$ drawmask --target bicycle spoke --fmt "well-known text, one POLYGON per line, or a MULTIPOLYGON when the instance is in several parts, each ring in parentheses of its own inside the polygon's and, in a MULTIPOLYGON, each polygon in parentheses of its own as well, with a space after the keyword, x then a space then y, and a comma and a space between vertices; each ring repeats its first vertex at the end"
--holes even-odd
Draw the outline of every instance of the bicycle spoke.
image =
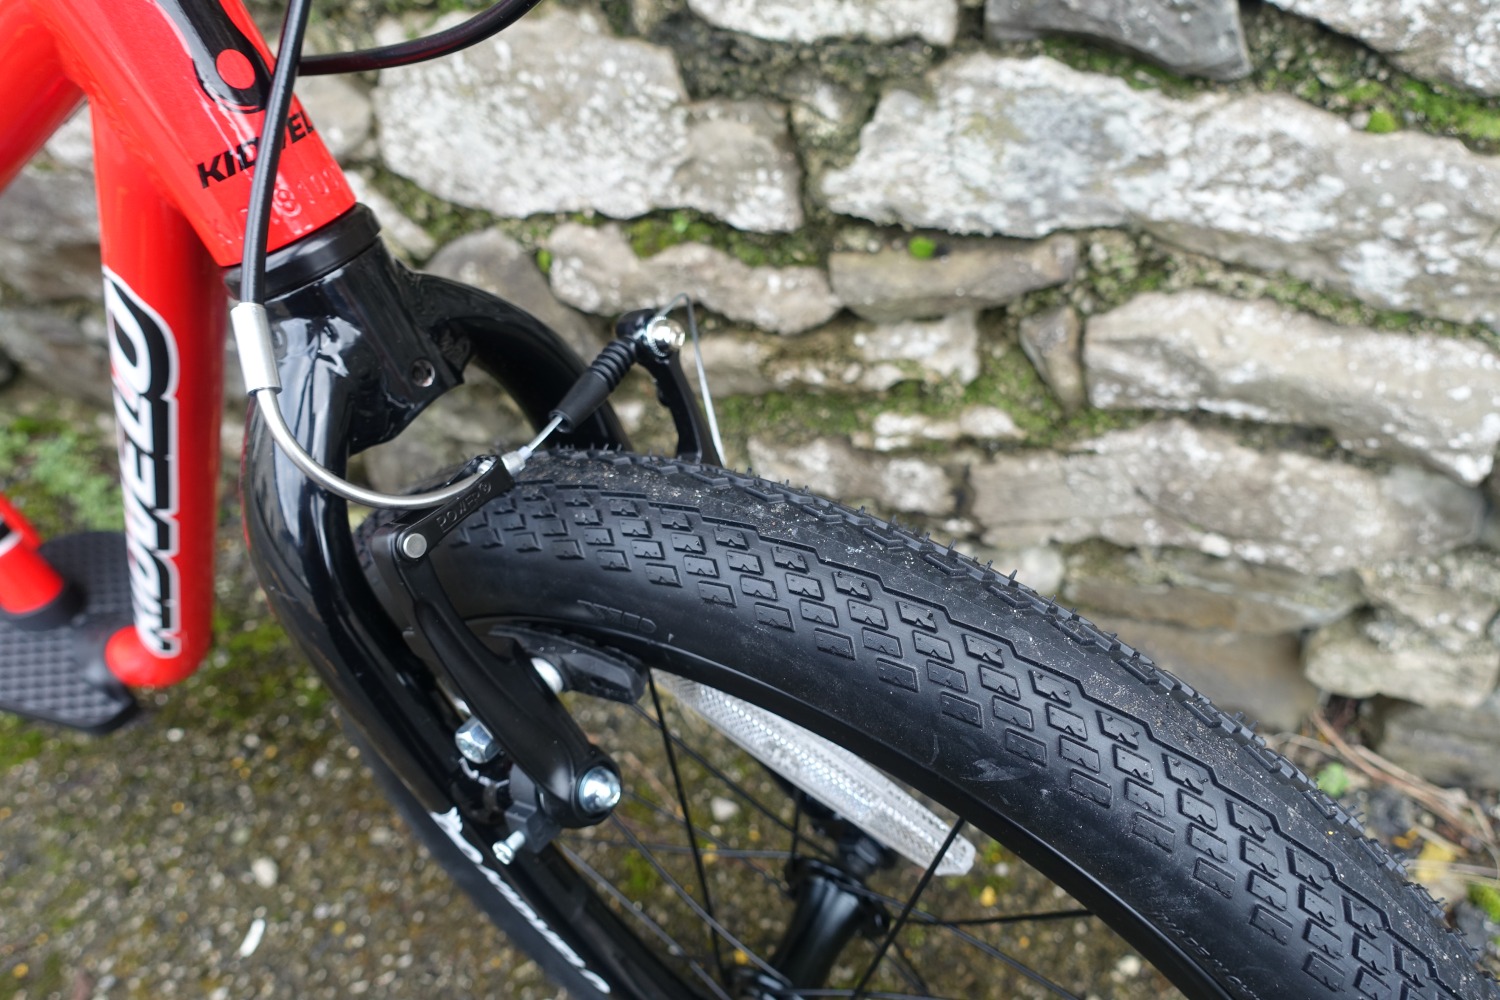
POLYGON ((874 958, 857 983, 853 995, 856 1000, 862 996, 864 988, 872 977, 897 935, 905 924, 920 895, 924 892, 937 870, 939 864, 965 824, 965 819, 959 818, 951 828, 942 845, 924 872, 911 896, 906 902, 901 912, 890 928, 878 949, 874 958))
MULTIPOLYGON (((687 910, 705 925, 712 954, 697 948, 691 954, 642 912, 649 895, 636 902, 614 885, 607 886, 610 896, 652 927, 651 931, 719 997, 734 989, 734 966, 747 963, 785 984, 785 979, 735 935, 749 927, 736 921, 736 932, 726 925, 742 901, 721 900, 726 914, 719 914, 709 880, 712 859, 738 863, 783 898, 790 898, 792 888, 773 870, 804 855, 832 860, 830 849, 802 829, 808 800, 802 789, 777 780, 792 800, 790 822, 767 800, 728 773, 726 760, 712 760, 687 740, 699 736, 680 710, 675 729, 666 717, 665 699, 651 676, 651 706, 636 703, 627 707, 657 732, 672 782, 651 776, 658 764, 632 759, 652 783, 652 797, 628 789, 627 797, 649 811, 639 824, 626 825, 619 814, 612 818, 621 836, 587 836, 579 843, 638 853, 687 910), (731 828, 725 837, 695 823, 687 789, 695 774, 683 770, 683 761, 693 761, 705 776, 767 821, 788 832, 787 850, 740 848, 731 828), (700 894, 696 896, 664 866, 667 858, 691 856, 700 894), (674 842, 664 823, 683 828, 687 844, 674 842)), ((768 998, 846 997, 861 1000, 957 1000, 933 992, 917 963, 925 953, 909 951, 901 933, 913 927, 939 928, 956 943, 998 961, 1062 1000, 1079 1000, 1072 992, 998 947, 968 932, 984 928, 1094 917, 1085 909, 1032 910, 986 917, 949 916, 918 905, 935 877, 936 867, 966 823, 960 819, 951 827, 938 855, 906 898, 890 896, 860 884, 849 889, 898 913, 867 961, 856 959, 857 983, 851 987, 761 988, 768 998), (872 986, 882 967, 889 980, 883 990, 872 986)), ((597 873, 589 869, 588 876, 604 885, 597 873)), ((942 976, 933 982, 943 990, 942 976)))
POLYGON ((916 968, 906 950, 899 942, 895 942, 892 955, 898 974, 904 979, 915 989, 923 993, 929 993, 930 989, 925 981, 916 968))
POLYGON ((977 918, 953 920, 923 920, 924 925, 947 927, 977 926, 986 925, 1001 925, 1032 921, 1044 921, 1083 917, 1093 917, 1094 913, 1085 909, 1069 910, 999 916, 988 918, 977 918))
MULTIPOLYGON (((691 816, 690 807, 677 763, 671 734, 668 727, 654 677, 648 674, 650 692, 660 725, 664 747, 681 808, 688 839, 703 898, 706 915, 711 923, 718 923, 714 918, 714 909, 707 876, 691 816)), ((719 970, 722 982, 728 984, 728 970, 724 963, 719 940, 710 933, 710 939, 716 964, 719 970)), ((654 862, 654 855, 647 858, 654 862)))
POLYGON ((1037 972, 1028 965, 971 935, 960 928, 949 926, 948 931, 987 955, 1005 963, 1019 973, 1051 991, 1065 1000, 1083 1000, 1080 997, 1037 972))
MULTIPOLYGON (((1092 911, 1082 909, 956 920, 945 920, 925 910, 914 908, 909 918, 926 927, 937 927, 948 931, 965 943, 989 955, 1000 959, 1017 971, 1062 996, 1077 999, 1074 995, 1042 976, 1026 964, 962 930, 963 926, 1000 925, 1035 920, 1043 921, 1067 918, 1093 917, 1092 911)), ((850 886, 850 890, 866 898, 893 905, 901 905, 901 900, 867 888, 850 886)))
POLYGON ((649 851, 644 850, 643 846, 625 824, 615 817, 611 817, 612 822, 631 841, 633 845, 687 906, 712 930, 759 968, 779 981, 785 982, 784 977, 720 923, 712 917, 649 851))
MULTIPOLYGON (((714 853, 720 856, 727 857, 737 860, 784 896, 790 895, 790 888, 786 882, 760 866, 753 864, 750 858, 754 856, 779 857, 786 857, 786 852, 772 852, 738 851, 728 847, 728 841, 708 831, 700 831, 715 845, 714 853)), ((626 795, 646 806, 658 815, 679 823, 681 819, 663 807, 635 793, 627 791, 626 795)), ((670 850, 662 853, 690 853, 692 848, 673 845, 670 850)), ((590 838, 597 842, 604 842, 595 838, 590 838)))
MULTIPOLYGON (((861 1000, 966 1000, 966 998, 947 997, 926 992, 916 994, 885 991, 874 991, 860 994, 861 1000)), ((791 993, 777 995, 793 998, 850 997, 854 997, 853 991, 848 989, 810 989, 800 988, 791 993)))
MULTIPOLYGON (((986 918, 947 920, 925 910, 913 906, 907 919, 923 926, 951 930, 960 941, 1001 960, 1020 973, 1064 997, 1074 996, 1018 960, 981 940, 961 931, 961 927, 1004 925, 1029 921, 1043 921, 1094 916, 1090 911, 1079 909, 1008 915, 986 918)), ((764 869, 748 862, 750 857, 789 858, 789 852, 773 851, 737 851, 718 847, 725 841, 704 831, 715 844, 714 854, 726 858, 740 858, 744 864, 785 896, 787 886, 764 869)), ((590 843, 633 849, 645 856, 660 853, 689 854, 692 849, 680 845, 647 843, 628 833, 629 840, 590 838, 590 843)), ((928 987, 899 943, 892 943, 901 961, 897 964, 898 974, 920 993, 911 996, 928 996, 928 987)), ((810 990, 797 990, 799 996, 861 996, 872 1000, 884 996, 909 996, 905 994, 868 993, 856 994, 850 990, 810 990)), ((862 887, 851 887, 858 895, 892 905, 904 906, 906 901, 862 887)), ((657 804, 636 795, 644 804, 674 821, 679 819, 657 804)), ((611 884, 610 893, 635 912, 634 905, 611 884)), ((672 945, 681 952, 686 951, 673 940, 672 945)), ((752 954, 740 944, 735 944, 748 955, 752 954)), ((670 876, 662 872, 671 883, 670 876)))
POLYGON ((662 927, 632 901, 612 883, 593 868, 576 852, 564 844, 559 843, 558 847, 570 863, 589 877, 624 909, 647 927, 652 933, 666 944, 670 954, 680 956, 689 966, 710 988, 720 1000, 733 1000, 718 982, 662 927))
MULTIPOLYGON (((923 925, 942 928, 949 927, 1008 924, 1029 921, 1044 921, 1068 918, 1096 917, 1091 911, 1084 909, 1074 909, 1058 911, 1045 911, 980 918, 966 918, 954 920, 945 920, 926 910, 919 908, 913 910, 911 917, 923 925)), ((870 889, 866 886, 849 886, 850 891, 870 900, 896 906, 902 905, 904 900, 870 889)))
POLYGON ((802 816, 804 793, 798 788, 794 796, 794 813, 792 823, 790 854, 795 858, 800 844, 800 825, 802 816))
MULTIPOLYGON (((734 860, 757 859, 775 859, 788 860, 793 857, 788 852, 779 850, 751 850, 722 848, 715 846, 709 851, 714 857, 734 860)), ((644 842, 646 847, 655 853, 662 854, 691 854, 691 848, 676 844, 644 842)), ((627 848, 631 845, 625 841, 598 837, 583 838, 589 844, 627 848)), ((704 834, 712 839, 711 835, 704 834)))
MULTIPOLYGON (((678 736, 668 734, 673 744, 703 768, 712 776, 724 784, 735 794, 742 798, 770 821, 784 830, 795 833, 794 827, 788 823, 735 780, 726 774, 678 736)), ((654 727, 665 731, 663 727, 647 712, 638 705, 630 705, 632 709, 654 727)), ((831 860, 834 855, 819 845, 813 844, 818 853, 824 860, 831 860)), ((796 816, 800 817, 800 799, 799 795, 799 810, 796 816)))

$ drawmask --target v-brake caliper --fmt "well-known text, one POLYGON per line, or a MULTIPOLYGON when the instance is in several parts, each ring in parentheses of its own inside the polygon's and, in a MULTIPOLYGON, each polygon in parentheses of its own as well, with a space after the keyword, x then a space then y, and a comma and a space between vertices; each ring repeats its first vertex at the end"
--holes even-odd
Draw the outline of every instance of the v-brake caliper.
POLYGON ((687 460, 716 462, 719 458, 677 357, 686 336, 681 327, 661 313, 643 309, 620 318, 616 335, 552 412, 549 424, 533 442, 498 461, 477 459, 460 472, 475 477, 472 487, 436 510, 402 512, 375 531, 369 547, 396 619, 407 623, 407 641, 436 674, 440 685, 472 714, 459 736, 471 764, 482 764, 498 743, 510 764, 507 837, 493 846, 498 860, 508 864, 519 850, 539 851, 562 829, 582 827, 603 821, 621 797, 621 785, 617 766, 586 737, 557 697, 564 683, 560 675, 539 672, 518 642, 502 639, 497 653, 472 633, 449 599, 428 554, 484 503, 514 487, 514 478, 537 446, 554 431, 568 432, 585 421, 609 396, 633 364, 641 364, 655 379, 659 398, 672 414, 679 434, 679 455, 687 460))
MULTIPOLYGON (((551 414, 547 428, 529 445, 493 464, 464 496, 431 514, 403 513, 377 531, 371 549, 387 589, 403 606, 393 610, 411 624, 407 639, 438 674, 441 685, 473 714, 458 733, 459 749, 480 775, 502 746, 511 765, 505 818, 508 835, 492 847, 498 860, 509 864, 520 850, 540 851, 561 829, 601 822, 621 797, 621 785, 614 763, 590 743, 555 696, 566 688, 580 688, 616 701, 635 702, 642 694, 644 675, 578 648, 543 649, 562 640, 498 629, 490 638, 498 653, 475 637, 448 600, 427 555, 477 507, 514 486, 512 475, 553 430, 570 431, 603 403, 634 363, 648 369, 679 433, 678 456, 689 461, 719 461, 712 428, 697 405, 677 357, 685 334, 661 312, 642 310, 620 318, 616 340, 606 347, 551 414)), ((887 915, 863 888, 864 878, 899 855, 924 868, 935 862, 950 826, 866 762, 816 734, 728 694, 667 674, 657 681, 678 702, 761 762, 805 799, 809 818, 838 844, 838 863, 795 861, 787 874, 797 903, 784 940, 772 958, 772 968, 789 983, 804 986, 819 984, 851 937, 878 931, 887 915)), ((969 841, 959 837, 937 863, 936 875, 963 874, 972 865, 975 851, 969 841)), ((769 982, 743 982, 749 995, 786 985, 769 982)))

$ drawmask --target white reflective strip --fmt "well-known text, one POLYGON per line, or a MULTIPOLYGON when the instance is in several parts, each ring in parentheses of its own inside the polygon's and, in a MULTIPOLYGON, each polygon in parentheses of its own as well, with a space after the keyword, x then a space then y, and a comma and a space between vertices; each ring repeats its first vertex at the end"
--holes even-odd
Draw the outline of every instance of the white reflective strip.
MULTIPOLYGON (((839 746, 779 716, 710 687, 675 676, 656 673, 658 684, 720 731, 726 737, 819 802, 855 823, 866 834, 923 868, 931 865, 951 826, 862 759, 839 746)), ((968 840, 960 836, 951 843, 936 867, 936 875, 963 875, 971 869, 976 851, 968 840)))

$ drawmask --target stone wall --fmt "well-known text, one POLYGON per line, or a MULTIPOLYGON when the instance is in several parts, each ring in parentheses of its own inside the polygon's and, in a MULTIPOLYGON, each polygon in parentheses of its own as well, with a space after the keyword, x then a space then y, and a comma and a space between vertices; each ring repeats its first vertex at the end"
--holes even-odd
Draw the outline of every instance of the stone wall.
MULTIPOLYGON (((581 349, 603 342, 610 315, 691 292, 706 311, 704 349, 733 463, 799 482, 945 536, 1094 616, 1223 702, 1292 728, 1323 691, 1374 700, 1384 752, 1431 777, 1500 786, 1500 572, 1493 464, 1500 436, 1500 18, 1488 4, 1374 0, 1352 7, 1318 0, 1083 0, 1065 5, 1035 0, 555 0, 494 41, 453 58, 368 79, 307 81, 303 100, 400 252, 418 265, 499 291, 545 318, 581 349)), ((71 124, 0 201, 0 346, 37 376, 97 399, 103 386, 86 119, 71 124)), ((492 432, 472 397, 431 422, 438 440, 371 458, 374 478, 408 479, 414 453, 465 454, 492 432)), ((432 16, 374 0, 312 30, 317 45, 345 47, 431 28, 432 16)), ((666 445, 662 420, 638 393, 621 406, 646 441, 666 445)))

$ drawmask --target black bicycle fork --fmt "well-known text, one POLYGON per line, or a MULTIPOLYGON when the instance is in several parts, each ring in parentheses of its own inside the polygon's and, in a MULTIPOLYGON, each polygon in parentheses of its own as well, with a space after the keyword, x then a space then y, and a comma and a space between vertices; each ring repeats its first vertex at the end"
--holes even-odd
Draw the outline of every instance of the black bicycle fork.
MULTIPOLYGON (((625 955, 589 921, 572 920, 544 865, 505 865, 507 846, 540 849, 560 826, 584 826, 602 818, 581 787, 602 769, 619 784, 613 762, 589 742, 516 642, 491 650, 471 633, 448 600, 427 555, 479 504, 512 486, 510 475, 498 460, 476 490, 437 510, 404 514, 377 529, 366 551, 376 565, 366 567, 352 537, 346 503, 311 485, 275 444, 252 406, 242 465, 244 522, 253 562, 277 619, 302 645, 359 735, 483 876, 581 974, 641 992, 670 993, 675 978, 650 954, 625 955), (460 707, 484 720, 508 750, 511 804, 499 823, 476 798, 476 770, 454 747, 455 711, 460 707), (379 596, 366 579, 373 568, 386 593, 379 596)), ((373 216, 359 205, 333 226, 270 257, 268 309, 277 341, 284 418, 310 456, 340 476, 352 454, 395 437, 432 401, 458 383, 471 360, 496 379, 538 427, 587 370, 556 334, 516 306, 467 286, 410 271, 393 260, 380 242, 373 216)), ((682 434, 684 457, 716 459, 678 362, 643 357, 682 434)), ((577 418, 555 443, 583 447, 628 447, 626 436, 608 406, 577 418)), ((603 905, 572 900, 570 907, 603 905)))

